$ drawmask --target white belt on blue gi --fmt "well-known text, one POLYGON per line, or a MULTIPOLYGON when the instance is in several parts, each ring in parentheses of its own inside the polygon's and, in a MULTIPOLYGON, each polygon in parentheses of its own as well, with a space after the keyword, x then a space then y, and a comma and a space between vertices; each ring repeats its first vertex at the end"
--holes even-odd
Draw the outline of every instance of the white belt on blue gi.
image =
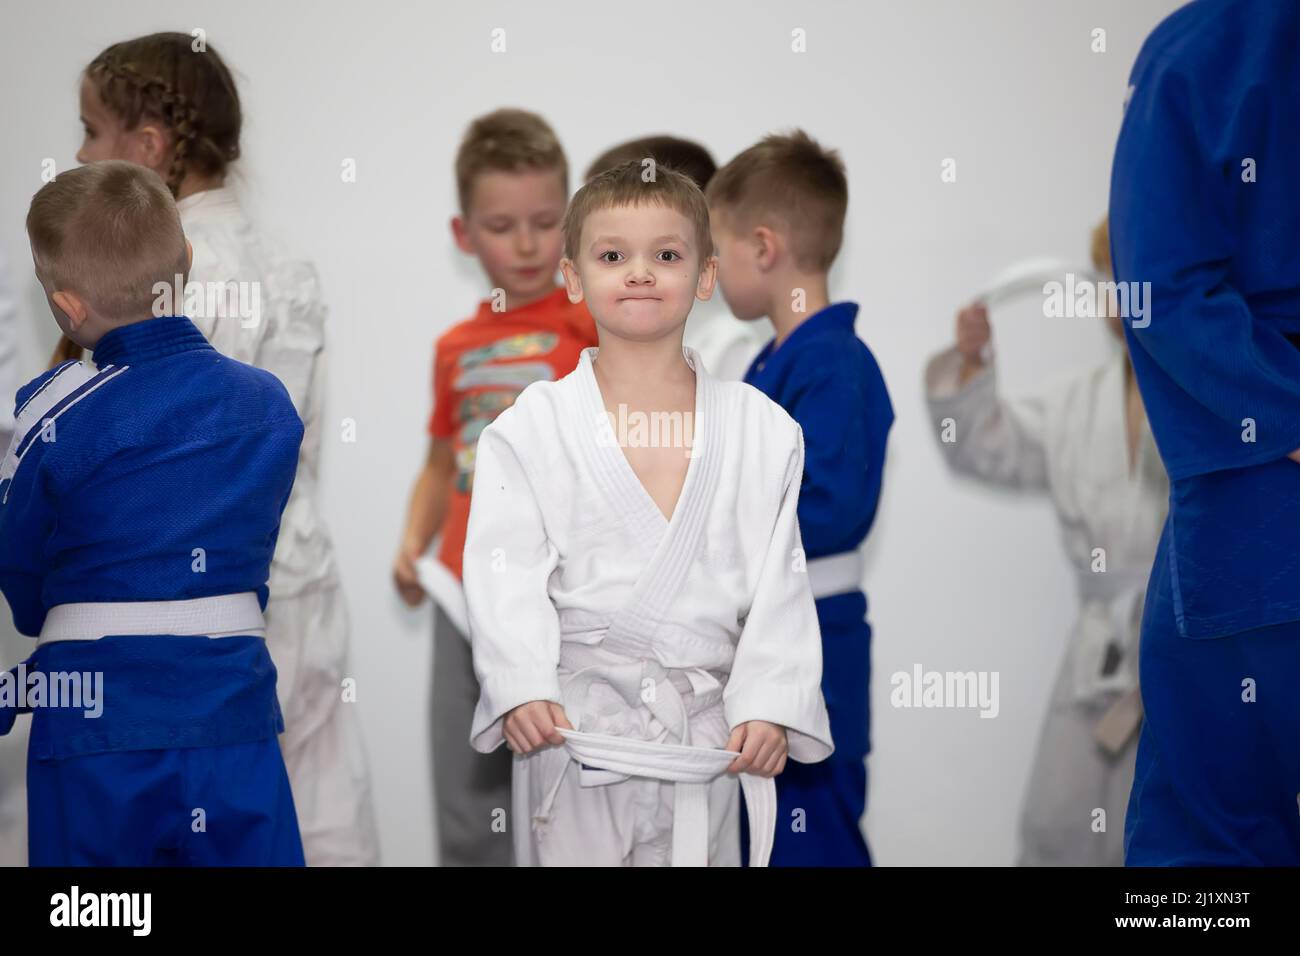
POLYGON ((129 602, 82 602, 56 605, 48 611, 38 641, 38 646, 56 642, 97 640, 103 637, 160 635, 221 637, 238 636, 265 637, 265 622, 257 595, 254 591, 182 600, 129 602))

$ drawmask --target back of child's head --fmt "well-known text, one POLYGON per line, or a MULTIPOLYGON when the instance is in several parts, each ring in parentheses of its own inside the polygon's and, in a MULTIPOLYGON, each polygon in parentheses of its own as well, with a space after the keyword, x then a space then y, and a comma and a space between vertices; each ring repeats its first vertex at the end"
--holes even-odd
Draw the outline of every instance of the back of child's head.
POLYGON ((85 76, 93 83, 103 104, 130 130, 147 121, 161 122, 174 137, 172 161, 165 181, 175 196, 186 174, 191 171, 206 177, 223 178, 230 164, 239 158, 242 114, 238 93, 232 74, 214 48, 204 42, 202 50, 195 50, 197 39, 185 33, 157 33, 117 43, 104 50, 86 67, 85 76))
POLYGON ((145 167, 124 161, 105 161, 69 169, 42 187, 32 199, 26 222, 37 272, 49 292, 76 292, 98 315, 115 322, 133 321, 151 317, 158 282, 173 288, 178 274, 183 284, 189 270, 186 242, 175 201, 159 176, 145 167))
POLYGON ((565 257, 573 261, 577 260, 584 222, 592 213, 606 209, 625 206, 657 205, 673 209, 691 222, 701 264, 714 252, 708 207, 703 193, 690 177, 669 167, 643 164, 642 159, 632 159, 599 174, 581 187, 570 201, 562 226, 565 257))
POLYGON ((708 203, 730 230, 741 234, 761 224, 778 225, 786 232, 797 267, 811 271, 828 271, 841 246, 848 199, 848 187, 844 164, 836 151, 825 149, 800 129, 787 134, 772 134, 736 156, 716 173, 707 187, 708 203))
POLYGON ((488 171, 517 172, 525 170, 556 171, 560 176, 564 194, 568 194, 568 169, 567 160, 558 138, 547 122, 536 113, 514 108, 502 108, 476 118, 466 130, 457 153, 455 167, 459 203, 462 214, 468 214, 476 177, 488 171))
POLYGON ((618 145, 608 150, 591 163, 584 179, 589 181, 601 172, 632 160, 653 159, 658 165, 672 168, 689 176, 700 189, 704 190, 717 169, 714 159, 704 146, 694 141, 668 135, 659 135, 635 139, 618 145))

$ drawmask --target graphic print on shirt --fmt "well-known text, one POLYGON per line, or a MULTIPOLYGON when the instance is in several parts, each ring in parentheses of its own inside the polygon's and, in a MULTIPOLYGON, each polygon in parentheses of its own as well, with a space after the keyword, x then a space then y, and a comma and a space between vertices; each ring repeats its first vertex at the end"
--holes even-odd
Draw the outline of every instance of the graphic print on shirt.
POLYGON ((547 355, 554 350, 559 338, 552 331, 516 334, 465 352, 457 359, 458 371, 452 386, 462 396, 457 409, 457 417, 461 423, 457 438, 455 487, 458 492, 471 494, 477 442, 483 429, 512 404, 519 393, 533 381, 554 381, 555 371, 550 362, 521 362, 517 360, 547 355))

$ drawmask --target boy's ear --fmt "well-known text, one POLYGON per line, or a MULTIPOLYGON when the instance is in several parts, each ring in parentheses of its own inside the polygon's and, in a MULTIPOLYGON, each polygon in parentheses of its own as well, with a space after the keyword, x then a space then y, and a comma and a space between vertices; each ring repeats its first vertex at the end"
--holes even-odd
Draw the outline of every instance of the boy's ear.
POLYGON ((573 305, 583 301, 583 292, 580 277, 574 263, 566 257, 561 259, 560 265, 569 299, 573 305))
POLYGON ((697 298, 704 302, 710 299, 716 284, 718 261, 717 255, 710 255, 701 270, 697 284, 697 298))
POLYGON ((755 228, 752 235, 756 250, 756 263, 761 271, 766 272, 773 268, 780 254, 782 244, 780 235, 769 227, 760 225, 755 228))
POLYGON ((77 331, 85 322, 88 316, 88 310, 85 302, 75 292, 59 290, 51 294, 51 300, 64 314, 68 318, 71 331, 77 331))
POLYGON ((474 254, 475 250, 465 221, 462 216, 456 215, 449 222, 455 243, 460 250, 467 254, 474 254))

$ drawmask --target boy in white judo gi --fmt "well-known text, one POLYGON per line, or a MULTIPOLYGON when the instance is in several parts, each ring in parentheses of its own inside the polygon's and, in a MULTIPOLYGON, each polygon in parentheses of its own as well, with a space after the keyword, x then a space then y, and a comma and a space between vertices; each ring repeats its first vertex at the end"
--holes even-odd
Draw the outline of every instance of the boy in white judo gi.
POLYGON ((501 821, 512 832, 519 863, 550 865, 734 865, 739 862, 737 773, 746 791, 754 864, 765 864, 776 825, 775 777, 788 760, 819 762, 833 751, 822 689, 820 635, 796 518, 804 449, 800 428, 780 407, 746 384, 717 381, 681 339, 692 301, 712 295, 716 270, 707 206, 700 190, 688 177, 650 162, 631 161, 597 176, 575 195, 565 219, 563 269, 570 298, 587 302, 598 328, 601 346, 584 350, 577 369, 560 381, 532 383, 481 435, 463 566, 475 668, 482 690, 470 735, 474 748, 489 753, 505 741, 514 753, 513 812, 501 821))

